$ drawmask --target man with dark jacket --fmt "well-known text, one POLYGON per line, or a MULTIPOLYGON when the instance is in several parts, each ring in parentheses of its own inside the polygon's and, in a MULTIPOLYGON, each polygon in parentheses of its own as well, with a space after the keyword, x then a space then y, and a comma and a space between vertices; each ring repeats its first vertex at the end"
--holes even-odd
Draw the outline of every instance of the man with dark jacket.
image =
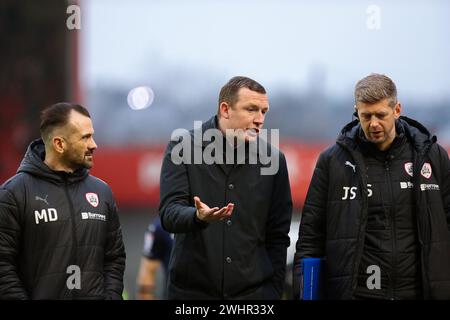
POLYGON ((335 145, 324 151, 319 157, 308 192, 303 211, 294 261, 294 285, 296 299, 300 294, 301 259, 309 257, 323 257, 326 270, 324 276, 325 299, 450 299, 450 235, 449 231, 450 213, 450 167, 447 153, 421 124, 401 115, 401 106, 397 99, 396 87, 392 80, 384 75, 372 74, 359 81, 355 88, 355 107, 358 119, 346 125, 341 132, 335 145))
POLYGON ((40 129, 42 138, 31 143, 15 176, 6 181, 0 188, 0 299, 121 299, 123 287, 123 276, 125 265, 125 255, 117 209, 111 190, 106 183, 90 175, 88 170, 93 166, 93 152, 97 147, 93 138, 94 131, 88 110, 81 106, 67 103, 58 103, 47 108, 42 112, 40 129))
POLYGON ((163 228, 176 235, 169 266, 168 299, 280 299, 283 291, 292 206, 286 161, 284 155, 258 136, 262 131, 265 115, 269 108, 266 91, 258 82, 245 77, 234 77, 220 90, 218 114, 199 127, 170 142, 163 161, 160 186, 161 190, 160 212, 163 228), (270 164, 277 163, 276 171, 266 167, 270 164), (264 151, 271 149, 270 160, 264 151))

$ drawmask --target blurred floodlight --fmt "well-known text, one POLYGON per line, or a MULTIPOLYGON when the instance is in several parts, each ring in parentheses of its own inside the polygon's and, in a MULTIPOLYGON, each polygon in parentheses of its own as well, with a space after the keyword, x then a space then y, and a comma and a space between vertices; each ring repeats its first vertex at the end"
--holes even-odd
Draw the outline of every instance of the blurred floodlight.
POLYGON ((146 108, 150 106, 153 102, 154 98, 154 94, 153 90, 149 87, 145 86, 138 86, 140 87, 133 88, 129 93, 127 99, 128 104, 131 109, 136 110, 141 110, 146 108))

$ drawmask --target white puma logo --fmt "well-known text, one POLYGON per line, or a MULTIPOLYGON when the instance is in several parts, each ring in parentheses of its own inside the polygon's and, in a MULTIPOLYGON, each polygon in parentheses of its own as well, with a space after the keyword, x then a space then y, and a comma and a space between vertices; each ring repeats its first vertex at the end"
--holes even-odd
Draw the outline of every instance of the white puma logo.
POLYGON ((38 196, 35 196, 35 200, 39 201, 43 201, 44 202, 48 205, 49 205, 48 200, 47 202, 48 194, 44 197, 46 198, 42 198, 38 196))
POLYGON ((346 165, 351 167, 356 174, 356 165, 355 165, 348 161, 346 161, 345 164, 346 165))

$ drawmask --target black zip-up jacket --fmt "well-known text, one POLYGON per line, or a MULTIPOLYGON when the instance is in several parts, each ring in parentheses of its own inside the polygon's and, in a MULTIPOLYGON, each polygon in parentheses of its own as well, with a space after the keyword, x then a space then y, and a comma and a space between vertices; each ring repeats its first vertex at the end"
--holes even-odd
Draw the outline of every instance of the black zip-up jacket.
POLYGON ((39 139, 31 143, 19 168, 16 175, 4 183, 0 188, 0 299, 122 299, 123 276, 125 265, 125 253, 116 205, 110 188, 106 183, 90 175, 86 169, 81 169, 71 174, 52 171, 43 162, 45 151, 43 142, 39 139))
POLYGON ((357 119, 344 127, 335 144, 320 155, 312 179, 304 206, 294 260, 294 297, 299 298, 300 261, 306 257, 325 257, 325 299, 355 299, 360 291, 363 265, 370 254, 370 244, 375 243, 381 249, 386 242, 394 245, 378 256, 388 258, 381 266, 382 284, 387 284, 383 277, 387 275, 394 280, 379 297, 386 298, 410 298, 417 294, 426 299, 450 299, 450 168, 448 154, 420 123, 406 117, 400 117, 396 124, 403 129, 406 147, 394 146, 394 153, 388 153, 390 163, 388 162, 389 173, 383 172, 375 176, 367 176, 370 172, 374 173, 381 167, 369 168, 375 164, 374 159, 364 154, 359 137, 361 130, 357 119), (376 243, 377 232, 383 237, 391 236, 376 243), (381 211, 386 213, 386 219, 377 216, 381 211), (390 190, 376 190, 372 188, 393 188, 390 190), (417 278, 418 287, 410 284, 417 278), (398 285, 406 284, 403 291, 398 285), (396 268, 399 273, 388 268, 396 268), (399 165, 398 160, 406 162, 399 165))
POLYGON ((356 298, 401 299, 420 299, 422 295, 422 282, 420 274, 419 252, 414 199, 414 194, 412 181, 412 164, 413 146, 406 137, 403 126, 397 123, 396 128, 397 136, 388 150, 380 151, 377 146, 366 139, 364 133, 361 128, 356 138, 358 149, 363 155, 365 160, 368 188, 368 215, 365 233, 364 247, 359 267, 358 284, 355 293, 356 298), (380 272, 377 288, 373 279, 373 267, 378 267, 380 272), (372 284, 368 286, 367 281, 372 284))
MULTIPOLYGON (((168 145, 162 167, 160 184, 161 188, 160 217, 165 230, 176 234, 169 266, 169 299, 280 299, 283 291, 285 275, 287 247, 289 246, 289 232, 292 210, 292 205, 286 161, 282 153, 278 152, 279 168, 275 175, 261 175, 262 163, 233 165, 229 164, 193 164, 176 164, 172 161, 171 154, 178 142, 174 141, 168 145), (201 201, 212 207, 223 207, 230 202, 235 204, 231 218, 207 224, 197 219, 193 196, 199 196, 201 201)), ((194 148, 201 152, 207 152, 211 144, 207 141, 196 142, 195 137, 191 140, 192 154, 187 156, 193 161, 194 148)), ((202 125, 202 132, 212 128, 217 128, 217 119, 213 117, 202 125)), ((193 130, 186 139, 195 135, 193 130)))

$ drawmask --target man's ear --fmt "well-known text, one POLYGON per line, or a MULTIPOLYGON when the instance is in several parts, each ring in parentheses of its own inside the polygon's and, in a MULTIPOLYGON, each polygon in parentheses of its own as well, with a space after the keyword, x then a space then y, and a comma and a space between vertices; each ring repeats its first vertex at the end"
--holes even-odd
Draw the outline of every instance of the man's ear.
POLYGON ((66 147, 66 143, 63 137, 59 136, 54 136, 52 139, 52 145, 54 149, 56 152, 61 154, 65 152, 64 151, 66 147))
POLYGON ((394 110, 394 115, 395 119, 398 119, 400 117, 401 113, 401 103, 399 102, 395 105, 394 110))
POLYGON ((219 106, 219 109, 221 117, 226 118, 224 119, 229 119, 230 115, 229 116, 229 111, 231 107, 230 106, 227 102, 221 102, 219 106))
POLYGON ((354 111, 353 116, 357 119, 359 119, 358 112, 355 104, 354 106, 354 111))

